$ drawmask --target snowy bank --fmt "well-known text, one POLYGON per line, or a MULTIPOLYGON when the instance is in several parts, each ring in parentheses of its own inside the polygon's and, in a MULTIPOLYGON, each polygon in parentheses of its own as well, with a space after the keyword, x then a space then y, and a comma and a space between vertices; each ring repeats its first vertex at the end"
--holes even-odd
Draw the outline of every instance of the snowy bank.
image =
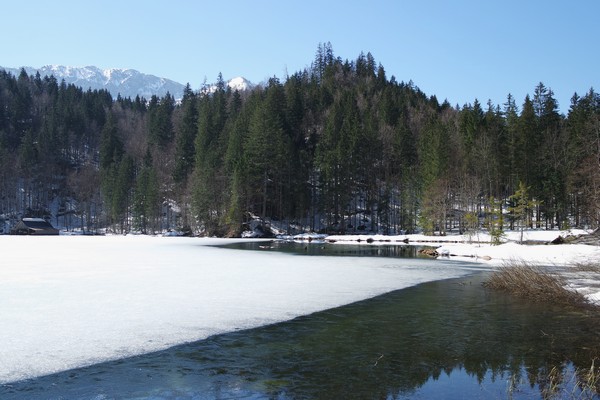
POLYGON ((521 237, 521 231, 506 231, 501 245, 492 245, 490 236, 486 232, 470 235, 456 235, 436 236, 420 234, 398 235, 394 236, 378 235, 331 235, 322 239, 327 242, 347 244, 366 243, 375 245, 380 244, 399 244, 424 245, 436 247, 438 254, 466 261, 488 262, 497 265, 509 261, 519 260, 534 263, 549 265, 569 265, 587 262, 600 262, 600 247, 580 244, 572 244, 552 245, 551 242, 559 237, 572 237, 589 233, 583 230, 569 230, 565 231, 547 230, 529 230, 523 232, 523 242, 528 244, 519 244, 521 237))
POLYGON ((523 232, 523 242, 528 243, 538 243, 533 245, 527 244, 519 244, 521 235, 520 231, 507 231, 503 239, 504 243, 494 246, 489 243, 489 236, 485 235, 479 242, 473 236, 470 244, 467 240, 460 240, 453 243, 445 243, 438 246, 437 250, 440 255, 475 259, 479 262, 485 261, 495 264, 502 264, 508 261, 523 261, 536 264, 565 266, 588 262, 600 262, 600 247, 580 244, 564 244, 554 245, 550 243, 559 237, 563 238, 584 235, 589 232, 581 230, 555 231, 551 230, 530 230, 523 232))
POLYGON ((521 231, 507 231, 502 239, 503 243, 499 245, 491 245, 491 237, 485 232, 469 235, 432 236, 419 234, 390 236, 382 235, 338 235, 328 236, 324 240, 331 243, 355 244, 368 243, 374 245, 395 244, 424 245, 436 247, 436 251, 441 257, 466 262, 484 263, 493 266, 501 266, 513 262, 524 262, 532 264, 561 267, 561 273, 567 280, 571 289, 576 290, 585 295, 592 302, 600 305, 600 280, 596 274, 571 268, 580 264, 593 264, 600 265, 600 246, 595 246, 583 244, 562 244, 554 245, 550 243, 559 237, 566 238, 589 234, 583 230, 527 230, 522 233, 522 239, 525 244, 521 244, 521 231))
MULTIPOLYGON (((461 243, 472 244, 491 243, 491 237, 487 232, 481 231, 469 235, 463 234, 450 234, 442 236, 438 235, 413 234, 397 235, 365 234, 331 235, 322 238, 331 243, 404 243, 418 244, 461 243)), ((572 230, 527 230, 523 232, 523 242, 550 242, 560 236, 564 238, 570 236, 575 236, 588 234, 590 232, 580 229, 572 230)), ((505 231, 503 242, 520 242, 521 238, 521 231, 505 231)))
POLYGON ((522 245, 515 243, 504 243, 504 244, 493 246, 489 244, 446 244, 442 245, 437 248, 438 253, 443 256, 458 257, 468 260, 469 259, 480 262, 487 262, 498 265, 508 261, 522 261, 545 265, 556 265, 565 266, 588 262, 600 262, 600 247, 595 246, 571 244, 553 245, 522 245))
POLYGON ((224 249, 212 245, 231 243, 231 239, 211 239, 134 236, 109 236, 103 237, 65 236, 48 237, 2 236, 0 240, 0 327, 0 383, 11 382, 101 362, 164 349, 174 345, 203 339, 214 334, 260 326, 339 306, 424 282, 467 275, 478 266, 460 263, 446 263, 425 259, 403 260, 390 258, 294 256, 290 254, 224 249))
POLYGON ((569 289, 577 291, 586 296, 589 301, 596 304, 600 304, 600 278, 597 273, 593 273, 589 271, 578 271, 577 266, 583 264, 591 264, 600 265, 600 246, 595 246, 583 244, 562 244, 554 245, 549 243, 559 236, 563 237, 581 235, 586 233, 579 231, 565 231, 561 232, 553 231, 526 231, 523 236, 525 241, 544 244, 530 245, 518 244, 520 237, 520 232, 509 232, 506 237, 507 242, 493 247, 490 243, 464 244, 466 243, 440 245, 436 250, 440 255, 454 259, 486 263, 497 266, 502 266, 508 263, 521 262, 532 264, 559 267, 560 273, 567 280, 569 289))

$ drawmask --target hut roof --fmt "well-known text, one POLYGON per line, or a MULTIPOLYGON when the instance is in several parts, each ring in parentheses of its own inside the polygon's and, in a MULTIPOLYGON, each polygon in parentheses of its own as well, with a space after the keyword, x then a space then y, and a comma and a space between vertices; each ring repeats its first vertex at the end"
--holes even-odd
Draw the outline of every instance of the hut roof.
POLYGON ((52 235, 56 235, 60 232, 52 226, 49 222, 43 219, 39 218, 23 218, 14 228, 10 233, 17 234, 35 234, 52 235))

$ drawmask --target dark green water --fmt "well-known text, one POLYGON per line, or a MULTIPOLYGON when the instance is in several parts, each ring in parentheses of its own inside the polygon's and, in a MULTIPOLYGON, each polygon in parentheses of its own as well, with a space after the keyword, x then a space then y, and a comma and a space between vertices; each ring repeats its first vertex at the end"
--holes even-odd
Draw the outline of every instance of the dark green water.
POLYGON ((412 258, 419 257, 418 250, 422 248, 421 246, 385 244, 344 244, 296 242, 270 241, 263 242, 245 242, 222 246, 226 248, 263 251, 261 252, 273 251, 313 256, 342 256, 365 257, 379 257, 412 258))
POLYGON ((600 340, 598 320, 592 315, 544 305, 526 304, 509 296, 488 292, 481 285, 485 272, 465 278, 427 283, 342 307, 255 329, 220 335, 198 342, 147 355, 96 365, 23 382, 0 386, 0 399, 119 399, 123 398, 266 399, 391 399, 416 398, 467 399, 542 398, 542 391, 549 386, 548 372, 555 368, 566 372, 566 381, 557 391, 557 398, 579 398, 572 384, 572 370, 589 367, 591 359, 598 354, 600 340))

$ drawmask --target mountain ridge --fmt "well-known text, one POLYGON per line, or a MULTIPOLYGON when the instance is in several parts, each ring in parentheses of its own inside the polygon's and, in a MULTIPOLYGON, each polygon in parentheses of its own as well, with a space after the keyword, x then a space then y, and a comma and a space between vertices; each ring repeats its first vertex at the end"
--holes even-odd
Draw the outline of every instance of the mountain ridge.
MULTIPOLYGON (((64 79, 67 84, 73 84, 84 89, 100 90, 107 89, 115 99, 117 96, 133 98, 137 96, 149 99, 154 95, 164 97, 168 92, 177 100, 182 99, 185 85, 172 80, 141 72, 134 69, 122 68, 108 68, 104 69, 94 66, 77 67, 60 65, 46 65, 39 68, 24 66, 18 68, 0 67, 0 70, 4 70, 18 77, 23 68, 28 75, 34 75, 39 72, 42 77, 53 75, 59 81, 64 79)), ((233 90, 248 90, 255 86, 243 77, 235 77, 226 83, 233 90)))

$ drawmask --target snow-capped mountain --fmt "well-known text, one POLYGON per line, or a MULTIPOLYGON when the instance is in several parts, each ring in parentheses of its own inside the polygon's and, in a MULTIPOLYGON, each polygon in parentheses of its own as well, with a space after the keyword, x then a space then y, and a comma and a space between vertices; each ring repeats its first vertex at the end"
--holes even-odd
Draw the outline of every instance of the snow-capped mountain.
POLYGON ((241 92, 242 91, 251 90, 254 86, 251 82, 246 79, 242 77, 237 77, 228 81, 228 85, 233 91, 237 90, 241 92))
MULTIPOLYGON (((238 90, 240 92, 253 89, 256 86, 246 79, 242 77, 236 77, 226 82, 227 87, 231 88, 232 91, 238 90)), ((217 84, 212 84, 205 86, 204 90, 205 90, 209 93, 214 93, 217 89, 217 84)))
MULTIPOLYGON (((40 68, 23 67, 28 75, 35 75, 38 71, 42 77, 53 75, 59 82, 64 79, 66 83, 81 87, 86 91, 89 87, 93 90, 107 89, 115 99, 118 96, 134 98, 138 96, 148 99, 153 95, 161 97, 169 93, 174 96, 176 100, 182 98, 185 85, 168 79, 142 73, 133 69, 101 69, 95 66, 75 67, 52 65, 48 65, 40 68)), ((228 85, 234 90, 247 90, 252 88, 252 84, 244 78, 239 77, 228 81, 228 85)), ((16 76, 20 74, 21 68, 1 68, 16 76)))
MULTIPOLYGON (((23 67, 29 75, 35 75, 38 71, 42 77, 52 75, 59 81, 64 79, 66 83, 81 87, 85 90, 90 89, 107 89, 115 99, 119 93, 123 97, 134 98, 138 95, 148 99, 153 95, 162 96, 169 92, 176 98, 182 97, 184 85, 171 80, 147 74, 131 69, 101 69, 95 66, 75 67, 52 65, 48 65, 40 68, 23 67)), ((20 74, 21 68, 2 68, 16 76, 20 74)))

